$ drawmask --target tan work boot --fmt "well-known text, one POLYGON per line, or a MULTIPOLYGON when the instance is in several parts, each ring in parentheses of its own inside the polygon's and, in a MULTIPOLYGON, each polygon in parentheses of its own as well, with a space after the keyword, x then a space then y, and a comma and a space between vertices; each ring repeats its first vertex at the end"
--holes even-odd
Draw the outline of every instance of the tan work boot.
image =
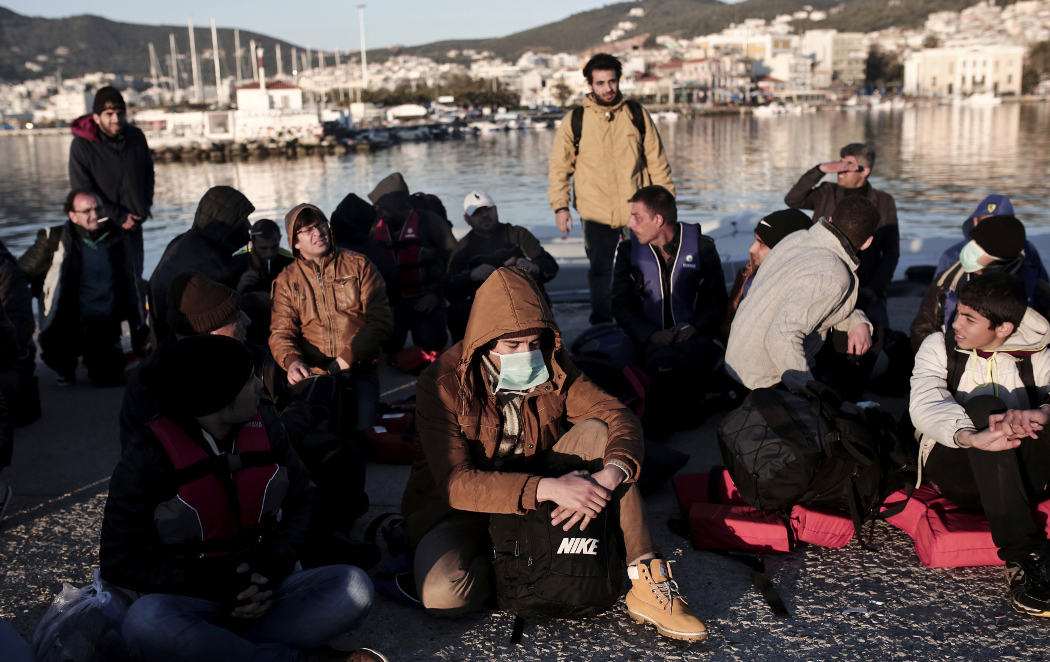
POLYGON ((679 640, 696 641, 707 639, 707 628, 691 611, 679 591, 677 583, 672 579, 669 563, 662 559, 651 559, 628 567, 628 575, 632 582, 632 587, 625 599, 628 614, 634 620, 641 623, 648 622, 654 624, 662 635, 679 640))

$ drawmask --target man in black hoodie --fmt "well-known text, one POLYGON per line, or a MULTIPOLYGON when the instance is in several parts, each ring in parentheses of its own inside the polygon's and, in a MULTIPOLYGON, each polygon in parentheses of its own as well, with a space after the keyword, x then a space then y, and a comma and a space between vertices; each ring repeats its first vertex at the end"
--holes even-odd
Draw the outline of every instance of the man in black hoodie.
POLYGON ((172 280, 180 273, 193 271, 235 290, 241 273, 233 254, 249 241, 249 215, 256 209, 240 191, 228 186, 215 186, 208 190, 200 200, 192 226, 188 231, 174 238, 168 245, 149 281, 152 323, 157 341, 162 341, 170 332, 167 321, 167 296, 172 280))
POLYGON ((120 92, 110 85, 98 90, 93 101, 92 113, 78 118, 70 125, 74 136, 69 153, 69 176, 71 189, 87 189, 96 194, 101 202, 98 216, 109 220, 129 232, 131 236, 136 277, 141 277, 143 268, 143 242, 141 225, 150 215, 154 191, 154 171, 151 153, 142 130, 126 124, 126 104, 120 92))

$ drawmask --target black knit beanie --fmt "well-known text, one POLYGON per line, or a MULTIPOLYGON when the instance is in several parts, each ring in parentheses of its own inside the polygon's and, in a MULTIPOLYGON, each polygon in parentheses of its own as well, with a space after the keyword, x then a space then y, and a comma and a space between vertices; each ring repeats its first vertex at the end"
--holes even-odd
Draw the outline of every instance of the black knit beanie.
POLYGON ((755 233, 767 247, 772 248, 789 234, 798 230, 809 229, 812 225, 812 221, 807 215, 796 209, 785 209, 771 213, 760 220, 755 229, 755 233))
POLYGON ((970 237, 989 255, 998 259, 1011 259, 1016 257, 1024 250, 1026 241, 1026 233, 1023 225, 1015 216, 1001 215, 986 218, 978 223, 970 232, 970 237))
POLYGON ((126 111, 126 103, 120 92, 115 88, 111 86, 105 86, 97 91, 94 98, 92 110, 93 114, 100 114, 106 110, 113 110, 126 111))
POLYGON ((160 360, 143 375, 143 380, 156 398, 162 413, 172 416, 204 416, 218 411, 230 404, 252 376, 254 369, 251 353, 244 344, 226 336, 200 335, 183 338, 163 354, 160 360))
POLYGON ((175 276, 170 287, 169 314, 169 325, 178 336, 186 336, 210 333, 229 322, 240 308, 240 297, 237 292, 224 285, 213 281, 198 273, 186 272, 175 276))

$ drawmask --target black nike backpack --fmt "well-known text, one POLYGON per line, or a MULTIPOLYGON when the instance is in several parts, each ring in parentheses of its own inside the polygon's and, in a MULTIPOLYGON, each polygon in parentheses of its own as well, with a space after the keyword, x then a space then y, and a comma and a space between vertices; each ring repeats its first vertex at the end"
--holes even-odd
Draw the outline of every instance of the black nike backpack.
POLYGON ((613 499, 600 514, 581 531, 578 524, 567 532, 550 524, 551 513, 557 506, 552 502, 544 502, 538 508, 523 515, 509 514, 494 514, 490 516, 489 532, 493 545, 493 560, 496 595, 499 608, 523 618, 547 617, 579 618, 599 613, 614 605, 621 595, 625 553, 619 521, 618 499, 613 499))

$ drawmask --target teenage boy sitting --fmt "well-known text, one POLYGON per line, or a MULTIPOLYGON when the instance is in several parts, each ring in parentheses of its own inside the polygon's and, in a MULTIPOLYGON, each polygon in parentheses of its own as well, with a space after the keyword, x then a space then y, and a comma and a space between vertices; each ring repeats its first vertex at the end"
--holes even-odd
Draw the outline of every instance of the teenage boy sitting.
POLYGON ((973 278, 959 289, 958 308, 950 337, 938 331, 925 338, 918 352, 911 381, 910 416, 920 435, 920 475, 960 506, 983 510, 988 519, 992 536, 1006 565, 1009 599, 1017 612, 1050 617, 1050 574, 1047 567, 1047 539, 1043 528, 1032 520, 1031 505, 1045 490, 1050 474, 1050 433, 1045 429, 1050 418, 1045 400, 1050 382, 1050 322, 1027 305, 1023 283, 1007 273, 993 272, 973 278))

